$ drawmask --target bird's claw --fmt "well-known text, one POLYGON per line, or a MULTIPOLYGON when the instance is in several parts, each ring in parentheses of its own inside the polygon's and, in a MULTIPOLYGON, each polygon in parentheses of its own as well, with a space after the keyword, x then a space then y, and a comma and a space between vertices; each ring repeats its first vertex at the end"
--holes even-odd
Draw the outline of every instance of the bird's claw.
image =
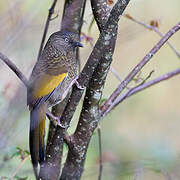
POLYGON ((75 82, 76 86, 81 90, 84 90, 86 88, 82 86, 81 86, 77 80, 76 78, 75 82))
POLYGON ((58 117, 57 120, 57 126, 61 127, 61 128, 65 129, 69 128, 69 124, 64 125, 63 126, 60 122, 61 117, 58 117))
POLYGON ((63 129, 66 129, 70 127, 68 124, 64 125, 63 125, 60 123, 56 124, 63 129))

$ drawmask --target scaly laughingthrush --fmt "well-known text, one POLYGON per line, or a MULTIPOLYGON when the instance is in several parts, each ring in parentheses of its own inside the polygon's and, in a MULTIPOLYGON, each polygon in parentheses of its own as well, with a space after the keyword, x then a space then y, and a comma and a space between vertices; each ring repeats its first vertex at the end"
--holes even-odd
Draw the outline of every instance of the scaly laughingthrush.
POLYGON ((65 32, 59 31, 52 34, 48 40, 44 48, 38 61, 36 62, 29 80, 29 85, 27 93, 27 103, 29 107, 30 113, 30 133, 29 138, 30 148, 30 152, 33 166, 36 177, 38 176, 37 170, 38 164, 43 162, 45 158, 45 145, 44 141, 45 129, 45 123, 46 111, 48 107, 52 106, 61 101, 65 98, 69 90, 77 76, 78 63, 76 59, 75 50, 76 47, 82 47, 82 45, 79 41, 78 35, 71 32, 65 32))

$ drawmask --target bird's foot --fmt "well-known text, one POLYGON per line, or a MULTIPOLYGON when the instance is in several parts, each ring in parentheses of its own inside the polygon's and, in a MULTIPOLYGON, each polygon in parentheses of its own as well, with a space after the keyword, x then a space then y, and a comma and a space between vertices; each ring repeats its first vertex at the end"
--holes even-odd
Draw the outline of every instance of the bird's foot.
POLYGON ((78 89, 79 87, 80 90, 84 90, 86 88, 83 86, 81 86, 77 80, 79 77, 79 75, 77 75, 74 81, 75 81, 75 83, 78 89))
POLYGON ((62 125, 60 121, 61 117, 56 117, 57 119, 57 126, 61 127, 61 128, 65 129, 69 128, 69 124, 63 125, 63 123, 62 125))
POLYGON ((81 90, 84 90, 85 88, 83 85, 82 87, 76 79, 75 82, 75 83, 77 87, 81 90))
POLYGON ((55 116, 47 109, 46 113, 49 117, 50 121, 52 121, 55 126, 59 126, 64 129, 66 129, 70 126, 68 125, 62 125, 60 121, 61 117, 62 116, 59 117, 55 116))

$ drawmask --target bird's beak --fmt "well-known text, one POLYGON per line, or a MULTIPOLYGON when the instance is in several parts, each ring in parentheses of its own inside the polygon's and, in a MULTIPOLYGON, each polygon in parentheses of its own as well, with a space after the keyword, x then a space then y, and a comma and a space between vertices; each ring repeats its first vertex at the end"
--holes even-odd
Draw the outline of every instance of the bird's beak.
POLYGON ((83 47, 83 44, 79 42, 77 42, 76 41, 75 46, 79 47, 83 47))

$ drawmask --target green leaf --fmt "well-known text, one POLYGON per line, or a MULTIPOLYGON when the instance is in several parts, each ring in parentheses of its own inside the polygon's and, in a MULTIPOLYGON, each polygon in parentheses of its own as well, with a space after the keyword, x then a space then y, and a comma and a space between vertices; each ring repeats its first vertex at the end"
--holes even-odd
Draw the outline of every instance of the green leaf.
POLYGON ((100 103, 100 105, 104 104, 104 102, 108 99, 106 98, 101 98, 100 103))

